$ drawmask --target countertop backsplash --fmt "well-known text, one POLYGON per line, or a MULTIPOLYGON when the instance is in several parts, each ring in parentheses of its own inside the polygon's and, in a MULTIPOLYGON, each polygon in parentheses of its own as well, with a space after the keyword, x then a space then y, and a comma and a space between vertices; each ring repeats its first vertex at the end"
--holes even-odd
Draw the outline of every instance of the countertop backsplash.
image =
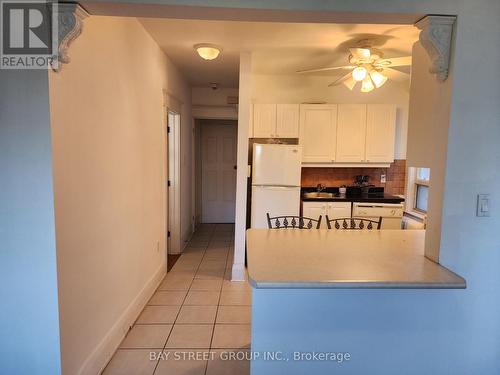
POLYGON ((321 183, 323 185, 329 187, 337 187, 343 185, 352 186, 356 175, 366 175, 370 176, 369 182, 374 185, 384 187, 385 193, 393 195, 402 195, 405 193, 406 179, 406 160, 401 159, 393 161, 389 168, 370 168, 366 167, 360 168, 344 168, 340 167, 324 168, 322 167, 318 168, 312 167, 302 168, 301 183, 301 187, 314 187, 321 183), (386 175, 386 183, 380 183, 382 173, 386 175))

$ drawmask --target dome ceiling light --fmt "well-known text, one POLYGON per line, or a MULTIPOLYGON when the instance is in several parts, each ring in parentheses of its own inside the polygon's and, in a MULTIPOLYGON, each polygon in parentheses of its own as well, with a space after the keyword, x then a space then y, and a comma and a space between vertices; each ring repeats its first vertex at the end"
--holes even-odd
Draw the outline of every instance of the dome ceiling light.
POLYGON ((221 52, 222 48, 213 44, 205 43, 202 43, 194 45, 194 48, 197 52, 199 56, 205 60, 213 60, 217 58, 221 52))

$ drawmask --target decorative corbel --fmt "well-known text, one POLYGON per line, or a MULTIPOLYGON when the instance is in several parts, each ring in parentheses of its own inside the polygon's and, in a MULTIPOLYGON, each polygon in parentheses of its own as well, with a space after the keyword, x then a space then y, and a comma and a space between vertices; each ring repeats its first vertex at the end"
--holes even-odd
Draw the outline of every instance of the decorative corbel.
POLYGON ((415 25, 421 31, 419 35, 419 40, 426 51, 431 61, 430 73, 436 74, 436 78, 440 81, 444 81, 448 77, 453 29, 456 18, 455 16, 435 16, 429 15, 418 21, 415 25))
POLYGON ((70 62, 70 58, 68 54, 68 49, 71 43, 81 34, 83 27, 83 20, 90 15, 77 3, 57 3, 56 12, 57 12, 58 30, 58 49, 53 66, 53 70, 57 72, 61 69, 63 63, 66 64, 70 62))

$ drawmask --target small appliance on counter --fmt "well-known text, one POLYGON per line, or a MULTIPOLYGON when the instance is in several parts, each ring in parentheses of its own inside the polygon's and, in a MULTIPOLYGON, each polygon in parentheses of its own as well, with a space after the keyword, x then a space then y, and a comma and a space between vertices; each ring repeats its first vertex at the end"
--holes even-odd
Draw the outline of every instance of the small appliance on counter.
POLYGON ((364 186, 369 184, 369 176, 367 175, 359 175, 355 176, 354 184, 357 186, 364 186))
POLYGON ((293 215, 298 216, 300 211, 301 173, 302 150, 300 146, 296 145, 274 144, 265 144, 253 143, 253 149, 251 213, 251 228, 267 228, 267 219, 266 212, 272 216, 289 215, 293 215))
POLYGON ((369 183, 369 180, 370 176, 366 175, 357 175, 354 181, 354 185, 350 187, 348 187, 348 191, 347 194, 350 195, 365 195, 370 193, 372 188, 376 186, 374 185, 369 183))

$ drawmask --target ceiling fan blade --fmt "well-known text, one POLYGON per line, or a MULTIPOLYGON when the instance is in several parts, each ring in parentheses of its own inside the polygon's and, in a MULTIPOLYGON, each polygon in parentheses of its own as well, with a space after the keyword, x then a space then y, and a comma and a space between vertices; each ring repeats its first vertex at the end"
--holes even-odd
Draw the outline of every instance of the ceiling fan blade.
POLYGON ((357 66, 349 65, 347 65, 345 66, 328 67, 322 68, 310 69, 304 70, 300 70, 295 73, 303 74, 306 73, 311 73, 318 72, 335 70, 342 69, 353 69, 357 66))
POLYGON ((405 81, 409 80, 410 76, 409 74, 405 73, 402 72, 395 69, 389 68, 385 68, 382 72, 382 74, 384 74, 391 79, 397 81, 405 81))
POLYGON ((402 66, 406 66, 411 65, 412 61, 412 56, 406 56, 402 57, 392 58, 388 58, 380 61, 383 66, 385 62, 389 62, 391 63, 387 65, 391 67, 402 66))
POLYGON ((371 55, 371 53, 370 49, 366 48, 349 48, 349 50, 352 56, 358 59, 369 59, 371 55))
POLYGON ((331 87, 339 84, 348 79, 350 78, 348 77, 352 77, 351 71, 345 75, 339 78, 333 82, 328 85, 328 87, 331 87))

